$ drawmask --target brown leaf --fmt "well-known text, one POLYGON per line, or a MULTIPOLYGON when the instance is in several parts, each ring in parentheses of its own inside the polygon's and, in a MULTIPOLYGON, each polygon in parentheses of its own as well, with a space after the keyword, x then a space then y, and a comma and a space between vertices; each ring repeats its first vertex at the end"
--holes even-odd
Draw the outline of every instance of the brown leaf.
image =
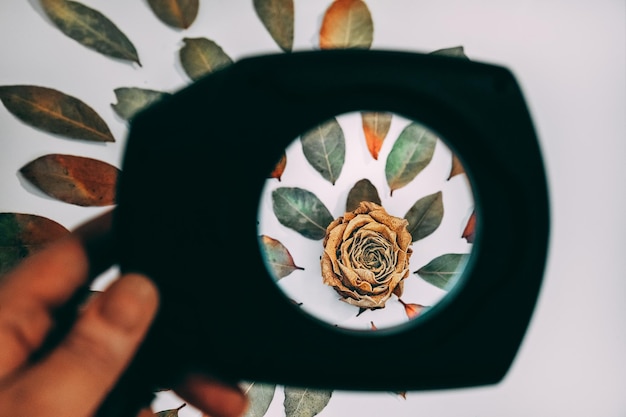
POLYGON ((352 187, 348 194, 346 204, 346 212, 354 211, 363 201, 371 202, 376 204, 381 205, 381 200, 377 190, 373 184, 367 179, 361 179, 352 187))
POLYGON ((170 409, 161 411, 154 413, 154 417, 178 417, 179 413, 179 412, 182 408, 186 406, 186 403, 183 403, 181 406, 175 409, 170 409))
POLYGON ((199 0, 148 0, 148 4, 160 21, 171 27, 181 29, 188 29, 197 17, 199 8, 199 0))
POLYGON ((115 204, 115 189, 119 169, 107 163, 94 159, 70 155, 54 154, 47 154, 33 161, 21 168, 20 172, 30 182, 46 194, 60 201, 80 206, 103 206, 115 204))
POLYGON ((375 325, 373 321, 370 321, 370 326, 371 330, 376 330, 378 329, 376 325, 375 325))
POLYGON ((36 252, 51 242, 69 234, 69 230, 60 224, 48 218, 33 214, 13 213, 0 213, 0 275, 4 274, 8 270, 16 265, 24 258, 36 252))
POLYGON ((40 0, 43 10, 57 27, 67 36, 88 48, 107 56, 128 61, 135 62, 141 66, 137 52, 133 44, 119 28, 110 20, 100 12, 75 1, 61 0, 40 0))
POLYGON ((254 6, 257 15, 270 34, 272 38, 283 51, 289 52, 293 49, 294 27, 294 5, 293 0, 253 0, 254 6))
POLYGON ((413 303, 405 303, 403 300, 399 299, 400 303, 403 305, 406 314, 409 319, 413 319, 419 316, 426 307, 422 305, 413 303))
POLYGON ((335 0, 326 11, 324 15, 321 27, 319 40, 321 49, 348 48, 353 48, 366 49, 370 48, 373 40, 373 21, 368 7, 363 0, 335 0))
POLYGON ((465 240, 469 243, 474 243, 475 234, 476 220, 476 213, 474 212, 473 211, 469 218, 464 230, 462 234, 462 238, 467 239, 465 240))
POLYGON ((373 158, 377 160, 379 152, 390 127, 393 114, 384 112, 362 112, 362 124, 368 149, 373 158))
POLYGON ((275 279, 278 280, 290 274, 296 270, 304 270, 304 268, 296 265, 289 251, 280 241, 265 235, 260 235, 262 254, 264 255, 267 265, 273 273, 275 279))
POLYGON ((465 170, 459 159, 456 154, 452 154, 452 160, 451 169, 448 178, 448 180, 457 175, 465 173, 465 170))
POLYGON ((183 38, 184 45, 179 52, 179 56, 183 69, 190 78, 195 81, 210 73, 233 63, 232 59, 224 52, 222 48, 213 41, 206 38, 201 37, 199 38, 183 38))
POLYGON ((114 142, 115 140, 105 121, 89 106, 80 100, 59 91, 45 87, 29 85, 14 85, 10 86, 0 86, 0 99, 8 110, 15 116, 26 124, 53 134, 58 134, 68 138, 102 142, 114 142))
POLYGON ((272 178, 278 179, 278 181, 280 181, 286 167, 287 162, 287 158, 285 153, 283 151, 283 153, 279 161, 275 166, 274 170, 270 173, 269 177, 272 178))

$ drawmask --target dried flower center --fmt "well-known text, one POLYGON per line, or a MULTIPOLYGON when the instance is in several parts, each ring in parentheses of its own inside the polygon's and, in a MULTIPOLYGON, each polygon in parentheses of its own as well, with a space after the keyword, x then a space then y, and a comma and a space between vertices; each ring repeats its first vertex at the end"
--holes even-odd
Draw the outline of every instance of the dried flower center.
POLYGON ((342 250, 346 253, 341 255, 342 259, 348 259, 347 265, 351 265, 354 269, 363 269, 371 271, 374 275, 374 279, 379 283, 384 282, 386 277, 395 270, 397 257, 392 244, 380 233, 374 231, 361 229, 354 234, 353 238, 346 241, 342 246, 342 250))

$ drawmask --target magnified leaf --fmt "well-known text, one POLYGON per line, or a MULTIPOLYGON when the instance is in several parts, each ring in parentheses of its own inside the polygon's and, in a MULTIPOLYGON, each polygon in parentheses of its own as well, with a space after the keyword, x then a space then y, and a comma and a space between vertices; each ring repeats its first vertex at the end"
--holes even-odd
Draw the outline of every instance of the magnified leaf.
POLYGON ((61 135, 68 138, 102 142, 111 142, 115 141, 105 121, 89 106, 82 101, 59 91, 45 87, 29 85, 13 85, 11 86, 0 86, 0 99, 8 110, 19 119, 30 126, 41 129, 47 132, 61 135))
POLYGON ((199 0, 148 0, 148 4, 159 20, 171 27, 181 29, 188 29, 197 17, 199 8, 199 0))
POLYGON ((391 195, 396 190, 405 186, 411 182, 430 162, 434 153, 437 137, 428 129, 417 123, 412 123, 405 127, 394 144, 389 154, 386 162, 385 171, 387 182, 391 190, 391 195))
POLYGON ((459 159, 456 154, 452 154, 452 163, 450 173, 449 172, 448 180, 457 175, 465 173, 465 170, 459 159))
POLYGON ((456 282, 467 262, 469 255, 467 254, 461 254, 452 253, 442 255, 434 259, 414 273, 427 282, 443 290, 449 290, 456 282))
POLYGON ((263 417, 266 413, 274 397, 276 389, 276 385, 267 383, 246 382, 241 384, 241 388, 246 395, 249 401, 247 410, 243 417, 263 417))
POLYGON ((348 48, 355 48, 366 49, 370 48, 373 40, 373 23, 369 8, 363 0, 335 0, 327 9, 324 15, 320 31, 320 49, 348 48))
POLYGON ((292 229, 307 238, 314 240, 319 240, 325 237, 326 228, 334 219, 329 211, 316 195, 307 190, 295 187, 291 188, 287 187, 278 188, 272 192, 273 211, 280 223, 287 227, 292 229))
POLYGON ((467 239, 465 240, 469 243, 474 243, 475 234, 476 220, 476 214, 477 213, 473 212, 470 216, 462 234, 462 238, 467 239))
POLYGON ((337 120, 333 118, 315 127, 302 135, 300 139, 304 155, 309 163, 327 180, 334 185, 340 174, 345 161, 345 140, 344 133, 337 120))
POLYGON ((405 218, 409 223, 407 229, 411 234, 413 243, 432 234, 438 228, 442 221, 444 213, 443 200, 441 191, 434 193, 426 196, 418 200, 406 213, 405 218))
POLYGON ((270 173, 269 177, 278 179, 280 181, 284 172, 285 168, 286 168, 287 160, 286 153, 285 155, 284 151, 279 161, 275 166, 274 170, 270 173))
POLYGON ((195 81, 210 73, 233 63, 232 59, 224 52, 222 48, 213 41, 206 38, 201 37, 199 38, 183 38, 184 46, 180 49, 179 54, 182 67, 188 76, 195 81))
POLYGON ((424 306, 419 304, 413 303, 405 303, 403 300, 399 299, 400 303, 403 305, 406 314, 409 319, 413 319, 419 316, 427 307, 424 306))
POLYGON ((179 416, 179 412, 182 408, 186 406, 186 403, 183 403, 181 406, 175 409, 171 409, 160 411, 154 414, 155 417, 177 417, 179 416))
POLYGON ((286 247, 279 241, 268 236, 262 235, 261 237, 261 242, 262 252, 265 258, 266 262, 273 272, 275 280, 278 280, 290 274, 296 270, 305 270, 302 267, 296 266, 292 256, 286 247))
POLYGON ((95 159, 70 155, 54 154, 49 154, 38 158, 21 168, 20 173, 35 186, 48 195, 60 201, 80 206, 100 206, 113 205, 115 201, 115 188, 119 169, 109 164, 95 159))
POLYGON ((43 9, 50 19, 64 34, 85 46, 102 54, 111 57, 134 62, 141 66, 137 51, 132 43, 116 25, 100 12, 75 1, 61 0, 40 0, 43 9))
POLYGON ((137 113, 152 104, 162 99, 171 95, 170 93, 155 90, 132 87, 121 87, 114 90, 117 99, 117 103, 110 104, 118 116, 128 121, 134 117, 137 113))
POLYGON ((432 52, 431 53, 431 54, 436 55, 441 55, 453 57, 456 57, 468 60, 470 59, 465 55, 463 46, 454 46, 456 47, 445 48, 439 49, 432 52))
POLYGON ((38 215, 18 213, 0 213, 0 275, 4 274, 8 270, 18 264, 20 260, 34 253, 39 250, 45 245, 57 239, 69 234, 69 230, 55 221, 38 215))
POLYGON ((383 142, 389 130, 392 119, 392 113, 382 112, 362 112, 362 124, 368 149, 373 158, 377 160, 379 152, 383 144, 383 142))
POLYGON ((257 15, 273 39, 282 50, 289 53, 293 49, 294 27, 294 4, 293 0, 253 0, 254 6, 257 15))
POLYGON ((381 206, 381 200, 377 190, 373 184, 367 179, 361 179, 351 189, 348 194, 346 206, 346 212, 352 211, 356 209, 362 201, 366 201, 375 203, 381 206))
POLYGON ((286 417, 312 417, 320 413, 326 406, 329 402, 332 395, 332 390, 318 390, 289 387, 285 387, 284 390, 285 397, 283 403, 286 417))

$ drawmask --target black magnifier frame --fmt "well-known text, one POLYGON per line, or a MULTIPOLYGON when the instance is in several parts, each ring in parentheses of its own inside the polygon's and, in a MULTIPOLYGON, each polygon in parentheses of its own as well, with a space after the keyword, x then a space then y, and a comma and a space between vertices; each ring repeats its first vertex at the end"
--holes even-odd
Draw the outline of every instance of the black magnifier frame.
MULTIPOLYGON (((495 384, 505 376, 519 348, 532 315, 541 285, 548 247, 549 223, 548 189, 539 145, 523 95, 512 73, 504 67, 442 56, 409 52, 362 50, 329 50, 249 57, 211 74, 138 114, 132 121, 118 184, 114 226, 121 270, 145 273, 155 281, 161 293, 161 306, 153 327, 118 390, 148 391, 173 385, 189 371, 200 371, 233 381, 244 380, 314 388, 384 391, 432 390, 495 384), (387 111, 418 121, 439 134, 464 165, 474 192, 478 228, 472 253, 460 284, 422 320, 410 324, 369 333, 340 329, 308 316, 285 297, 268 272, 259 248, 257 226, 258 204, 266 180, 285 148, 302 133, 337 115, 357 111, 387 111), (369 366, 359 362, 347 367, 345 360, 360 356, 388 358, 380 365, 369 366)), ((117 403, 129 402, 132 395, 126 394, 117 403)))

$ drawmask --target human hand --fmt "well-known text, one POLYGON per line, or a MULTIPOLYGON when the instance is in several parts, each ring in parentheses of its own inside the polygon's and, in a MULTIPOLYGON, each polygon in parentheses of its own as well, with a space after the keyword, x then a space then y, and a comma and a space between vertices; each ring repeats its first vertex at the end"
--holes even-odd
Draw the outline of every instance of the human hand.
MULTIPOLYGON (((0 416, 27 416, 32 417, 58 415, 77 417, 93 416, 130 362, 146 333, 158 308, 158 290, 147 277, 137 274, 127 274, 114 281, 105 291, 98 293, 83 306, 75 323, 65 338, 52 350, 36 360, 32 360, 55 325, 53 313, 67 302, 80 287, 87 285, 90 276, 103 271, 112 264, 111 248, 106 244, 111 218, 109 213, 78 228, 75 232, 26 259, 0 280, 0 416)), ((191 375, 174 391, 188 403, 212 417, 236 417, 244 413, 247 403, 245 395, 237 388, 203 375, 191 375)), ((140 416, 152 416, 152 410, 143 410, 140 416)))

